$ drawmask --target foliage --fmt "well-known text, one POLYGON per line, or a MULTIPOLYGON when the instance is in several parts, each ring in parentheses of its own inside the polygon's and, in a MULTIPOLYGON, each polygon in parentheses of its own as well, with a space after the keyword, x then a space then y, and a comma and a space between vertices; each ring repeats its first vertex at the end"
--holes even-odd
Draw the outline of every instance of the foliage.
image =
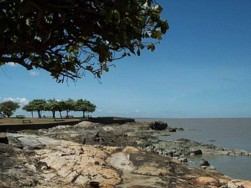
POLYGON ((18 103, 11 101, 5 101, 7 102, 0 103, 0 112, 4 115, 8 117, 12 116, 16 110, 17 109, 20 107, 18 103))
POLYGON ((89 101, 87 100, 80 99, 76 101, 76 106, 75 110, 78 111, 82 111, 83 113, 83 117, 85 117, 85 113, 88 112, 94 112, 96 108, 96 106, 89 101))
POLYGON ((35 111, 37 111, 38 115, 39 118, 43 117, 41 115, 41 111, 45 110, 46 105, 46 101, 43 99, 36 99, 32 101, 31 101, 25 106, 23 108, 24 110, 32 112, 35 111))
POLYGON ((59 102, 58 101, 54 99, 49 99, 51 100, 47 100, 45 107, 46 112, 47 111, 51 111, 52 113, 52 117, 55 118, 55 114, 57 110, 58 112, 59 108, 59 102))
POLYGON ((47 71, 60 82, 66 78, 70 78, 74 80, 83 76, 87 70, 92 73, 99 79, 103 71, 109 71, 110 62, 132 54, 139 55, 144 48, 154 52, 156 42, 158 42, 169 27, 167 22, 161 18, 162 7, 153 0, 80 0, 76 1, 68 0, 57 1, 27 0, 11 0, 13 1, 2 0, 0 3, 0 66, 9 62, 13 62, 23 66, 28 70, 36 68, 42 69, 47 71))
POLYGON ((74 100, 69 98, 68 100, 64 101, 64 109, 66 112, 66 117, 69 117, 69 112, 75 110, 75 101, 74 100))
POLYGON ((61 119, 62 117, 62 111, 64 111, 65 107, 65 102, 63 101, 59 101, 58 105, 59 103, 58 110, 60 114, 61 119))
POLYGON ((42 111, 48 111, 52 112, 52 117, 55 118, 56 116, 56 112, 58 111, 60 115, 61 119, 62 117, 62 112, 65 111, 66 111, 66 117, 69 117, 69 112, 72 111, 79 111, 83 112, 83 117, 84 117, 86 112, 90 112, 91 113, 95 111, 96 107, 96 106, 89 101, 87 100, 80 99, 76 101, 72 99, 68 98, 70 99, 58 101, 55 99, 50 99, 46 101, 47 100, 40 99, 36 99, 32 101, 31 101, 26 105, 22 109, 32 113, 32 118, 33 116, 33 112, 36 111, 37 111, 39 119, 40 118, 42 117, 41 114, 42 111))
POLYGON ((24 106, 23 107, 22 109, 28 112, 31 112, 32 116, 33 119, 33 112, 36 111, 35 106, 34 106, 30 103, 24 106))

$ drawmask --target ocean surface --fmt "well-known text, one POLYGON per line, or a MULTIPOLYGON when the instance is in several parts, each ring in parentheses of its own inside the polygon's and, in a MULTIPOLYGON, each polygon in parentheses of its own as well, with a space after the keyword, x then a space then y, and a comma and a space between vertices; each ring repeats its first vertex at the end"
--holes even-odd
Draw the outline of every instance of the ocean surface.
MULTIPOLYGON (((172 118, 163 119, 143 118, 136 118, 137 121, 156 121, 160 120, 168 123, 168 126, 175 128, 184 128, 184 131, 180 131, 173 133, 166 137, 167 140, 175 140, 181 138, 185 138, 206 144, 215 144, 213 145, 234 149, 243 149, 251 153, 251 118, 185 118, 176 119, 172 118)), ((207 156, 203 155, 202 158, 208 160, 210 164, 216 168, 219 171, 233 178, 251 180, 251 156, 246 157, 242 156, 237 157, 229 156, 207 156)), ((199 162, 201 158, 199 157, 194 159, 194 161, 191 165, 196 167, 199 162)))

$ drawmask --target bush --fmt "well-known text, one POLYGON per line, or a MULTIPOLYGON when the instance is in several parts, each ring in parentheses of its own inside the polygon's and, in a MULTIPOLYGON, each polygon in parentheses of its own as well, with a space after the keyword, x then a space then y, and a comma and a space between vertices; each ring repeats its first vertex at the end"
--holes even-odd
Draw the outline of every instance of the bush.
POLYGON ((16 118, 20 119, 24 119, 26 117, 23 115, 16 115, 16 118))

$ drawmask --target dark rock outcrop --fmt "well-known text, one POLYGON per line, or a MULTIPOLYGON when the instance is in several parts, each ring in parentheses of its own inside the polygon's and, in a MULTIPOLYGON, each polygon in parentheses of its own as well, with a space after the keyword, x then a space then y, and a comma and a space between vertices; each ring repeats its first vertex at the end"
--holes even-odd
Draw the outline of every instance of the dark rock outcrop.
POLYGON ((200 166, 206 166, 206 167, 210 166, 210 164, 207 160, 203 159, 201 159, 200 162, 200 166))
POLYGON ((98 117, 94 118, 90 117, 89 119, 88 117, 88 121, 95 123, 110 124, 122 124, 131 122, 135 122, 135 119, 129 118, 112 117, 98 117))
POLYGON ((0 133, 0 143, 8 144, 8 142, 9 142, 7 137, 5 133, 0 133))
POLYGON ((193 155, 202 155, 202 150, 200 149, 196 149, 198 150, 192 150, 190 154, 193 155))
POLYGON ((154 130, 163 130, 167 129, 168 125, 166 122, 158 121, 154 121, 156 122, 152 122, 150 125, 150 128, 154 130))

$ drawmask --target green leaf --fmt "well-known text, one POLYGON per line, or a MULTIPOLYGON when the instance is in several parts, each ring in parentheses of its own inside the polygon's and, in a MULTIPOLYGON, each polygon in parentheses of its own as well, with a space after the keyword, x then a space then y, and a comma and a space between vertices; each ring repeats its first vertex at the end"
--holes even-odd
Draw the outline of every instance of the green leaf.
POLYGON ((167 21, 163 21, 161 25, 161 31, 164 35, 169 28, 169 26, 167 22, 167 21))
POLYGON ((148 43, 147 49, 153 51, 155 50, 155 45, 151 43, 149 45, 148 43))
POLYGON ((61 1, 43 1, 43 3, 36 3, 35 7, 30 1, 20 0, 6 1, 0 1, 1 12, 0 21, 1 25, 0 32, 0 42, 8 45, 7 49, 5 44, 0 46, 1 57, 0 66, 14 59, 18 59, 16 63, 22 65, 27 69, 37 68, 46 70, 54 77, 64 79, 65 76, 73 79, 78 78, 82 70, 90 70, 95 76, 100 77, 102 72, 109 69, 103 68, 100 62, 112 62, 119 57, 129 56, 133 54, 139 56, 142 54, 142 50, 147 46, 148 51, 154 51, 155 47, 156 41, 160 40, 169 27, 167 22, 161 19, 161 12, 164 9, 153 0, 118 0, 98 1, 100 0, 88 1, 64 1, 63 6, 61 1), (56 9, 51 8, 52 4, 56 9), (95 58, 100 58, 97 62, 95 58))

